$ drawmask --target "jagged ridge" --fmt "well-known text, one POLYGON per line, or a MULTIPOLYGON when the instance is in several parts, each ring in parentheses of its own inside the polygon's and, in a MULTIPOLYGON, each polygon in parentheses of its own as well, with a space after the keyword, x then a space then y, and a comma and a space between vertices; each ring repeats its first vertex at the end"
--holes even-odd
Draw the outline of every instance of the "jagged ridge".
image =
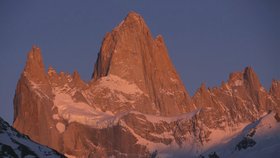
POLYGON ((142 17, 133 12, 128 14, 124 21, 111 32, 105 35, 95 66, 92 80, 88 83, 83 82, 76 71, 71 75, 63 72, 57 73, 51 66, 46 73, 39 47, 33 47, 28 56, 25 68, 18 83, 14 101, 15 114, 14 127, 39 142, 52 147, 61 152, 79 157, 104 157, 113 155, 119 157, 148 157, 157 150, 159 155, 164 151, 171 153, 181 149, 193 156, 206 150, 215 143, 215 133, 220 132, 220 140, 225 136, 221 133, 229 132, 233 134, 240 131, 245 125, 259 118, 268 111, 279 112, 279 102, 280 86, 279 81, 273 81, 272 86, 269 93, 262 87, 256 74, 251 67, 247 67, 241 72, 232 73, 227 82, 223 82, 220 87, 208 88, 203 84, 191 99, 183 85, 170 60, 162 37, 153 38, 142 17), (172 147, 173 151, 168 151, 172 147))

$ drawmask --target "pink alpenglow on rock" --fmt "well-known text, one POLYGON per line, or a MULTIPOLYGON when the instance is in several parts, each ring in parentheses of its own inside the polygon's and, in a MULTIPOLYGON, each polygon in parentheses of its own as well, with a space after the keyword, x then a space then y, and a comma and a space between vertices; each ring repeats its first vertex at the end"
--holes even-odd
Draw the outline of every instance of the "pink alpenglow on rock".
POLYGON ((250 152, 259 153, 263 148, 262 142, 268 145, 266 149, 267 156, 273 153, 280 154, 275 148, 280 147, 276 140, 269 143, 263 138, 268 137, 278 140, 277 135, 269 137, 269 133, 280 133, 277 122, 280 111, 280 84, 278 80, 273 81, 269 93, 264 89, 259 80, 257 75, 250 66, 242 71, 231 73, 228 80, 219 87, 208 88, 204 82, 193 97, 189 96, 168 55, 168 51, 161 35, 154 38, 142 17, 134 12, 130 12, 121 23, 105 36, 96 61, 91 81, 85 82, 81 79, 77 70, 70 74, 57 71, 50 66, 46 73, 39 47, 33 47, 28 55, 26 65, 17 85, 14 101, 14 127, 19 131, 27 135, 35 141, 53 148, 70 157, 150 157, 154 156, 165 157, 190 157, 207 156, 212 153, 224 157, 244 157, 251 155, 250 152), (249 145, 243 147, 244 143, 249 145))

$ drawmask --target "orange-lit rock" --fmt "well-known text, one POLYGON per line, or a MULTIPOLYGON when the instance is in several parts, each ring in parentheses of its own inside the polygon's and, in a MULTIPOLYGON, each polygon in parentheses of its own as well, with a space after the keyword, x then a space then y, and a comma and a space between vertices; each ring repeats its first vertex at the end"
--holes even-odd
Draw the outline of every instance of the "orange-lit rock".
POLYGON ((21 132, 28 135, 36 141, 49 146, 65 154, 80 157, 149 157, 154 151, 167 152, 169 148, 197 154, 203 152, 205 146, 213 144, 216 138, 223 138, 223 133, 217 136, 215 132, 228 131, 231 135, 243 129, 243 125, 256 120, 269 111, 279 111, 280 96, 279 81, 273 81, 269 93, 263 88, 256 74, 250 66, 241 71, 230 74, 228 81, 222 83, 221 87, 208 88, 203 83, 191 99, 185 88, 170 59, 162 36, 153 37, 141 16, 132 11, 118 26, 105 36, 95 65, 91 81, 87 83, 82 80, 77 71, 72 74, 57 72, 51 66, 46 73, 39 47, 33 47, 28 56, 25 68, 18 82, 14 102, 14 127, 21 132))

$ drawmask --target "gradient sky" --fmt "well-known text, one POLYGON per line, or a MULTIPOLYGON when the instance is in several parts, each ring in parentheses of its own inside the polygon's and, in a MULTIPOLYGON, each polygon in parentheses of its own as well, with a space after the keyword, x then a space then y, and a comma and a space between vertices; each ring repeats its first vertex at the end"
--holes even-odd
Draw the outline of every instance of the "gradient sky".
POLYGON ((258 75, 263 85, 268 89, 272 79, 280 79, 280 0, 239 0, 235 1, 211 0, 188 0, 169 1, 157 0, 153 1, 143 0, 137 2, 129 0, 119 1, 113 0, 97 1, 86 0, 82 1, 72 0, 24 0, 0 0, 0 6, 0 108, 0 116, 11 123, 13 119, 13 98, 17 82, 25 64, 27 54, 34 43, 42 49, 45 66, 52 65, 57 71, 64 71, 72 73, 74 69, 78 70, 84 80, 89 80, 92 73, 94 64, 105 33, 111 31, 126 16, 129 11, 133 10, 141 14, 150 28, 153 35, 162 34, 168 48, 170 56, 188 91, 192 95, 203 81, 210 87, 217 86, 223 81, 227 80, 229 73, 235 71, 241 71, 248 65, 252 66, 258 75))

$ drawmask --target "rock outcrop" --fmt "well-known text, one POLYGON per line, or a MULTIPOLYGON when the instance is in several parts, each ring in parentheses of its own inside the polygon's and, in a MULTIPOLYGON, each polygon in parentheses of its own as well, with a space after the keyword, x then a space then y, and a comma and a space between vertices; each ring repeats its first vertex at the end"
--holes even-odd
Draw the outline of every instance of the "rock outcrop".
POLYGON ((212 124, 213 127, 218 127, 224 129, 224 127, 231 126, 235 124, 242 123, 255 120, 265 113, 269 111, 279 111, 279 104, 275 103, 276 99, 272 97, 274 96, 266 92, 265 88, 261 84, 256 74, 251 67, 247 67, 241 72, 235 72, 230 74, 227 82, 222 83, 221 87, 217 87, 206 89, 206 86, 203 84, 195 94, 193 97, 193 100, 197 107, 202 107, 202 113, 204 112, 206 114, 202 115, 204 122, 209 122, 208 125, 212 124))
POLYGON ((31 50, 28 54, 26 65, 22 74, 17 84, 16 93, 14 97, 14 122, 13 126, 18 130, 23 133, 30 136, 34 140, 48 146, 51 146, 59 151, 61 148, 61 142, 59 138, 59 133, 54 129, 55 125, 53 118, 52 120, 53 106, 53 97, 51 85, 50 85, 47 74, 46 74, 42 58, 40 48, 33 46, 31 50))
POLYGON ((272 97, 276 98, 280 98, 280 81, 279 80, 277 81, 278 80, 273 80, 272 83, 269 93, 272 97))

